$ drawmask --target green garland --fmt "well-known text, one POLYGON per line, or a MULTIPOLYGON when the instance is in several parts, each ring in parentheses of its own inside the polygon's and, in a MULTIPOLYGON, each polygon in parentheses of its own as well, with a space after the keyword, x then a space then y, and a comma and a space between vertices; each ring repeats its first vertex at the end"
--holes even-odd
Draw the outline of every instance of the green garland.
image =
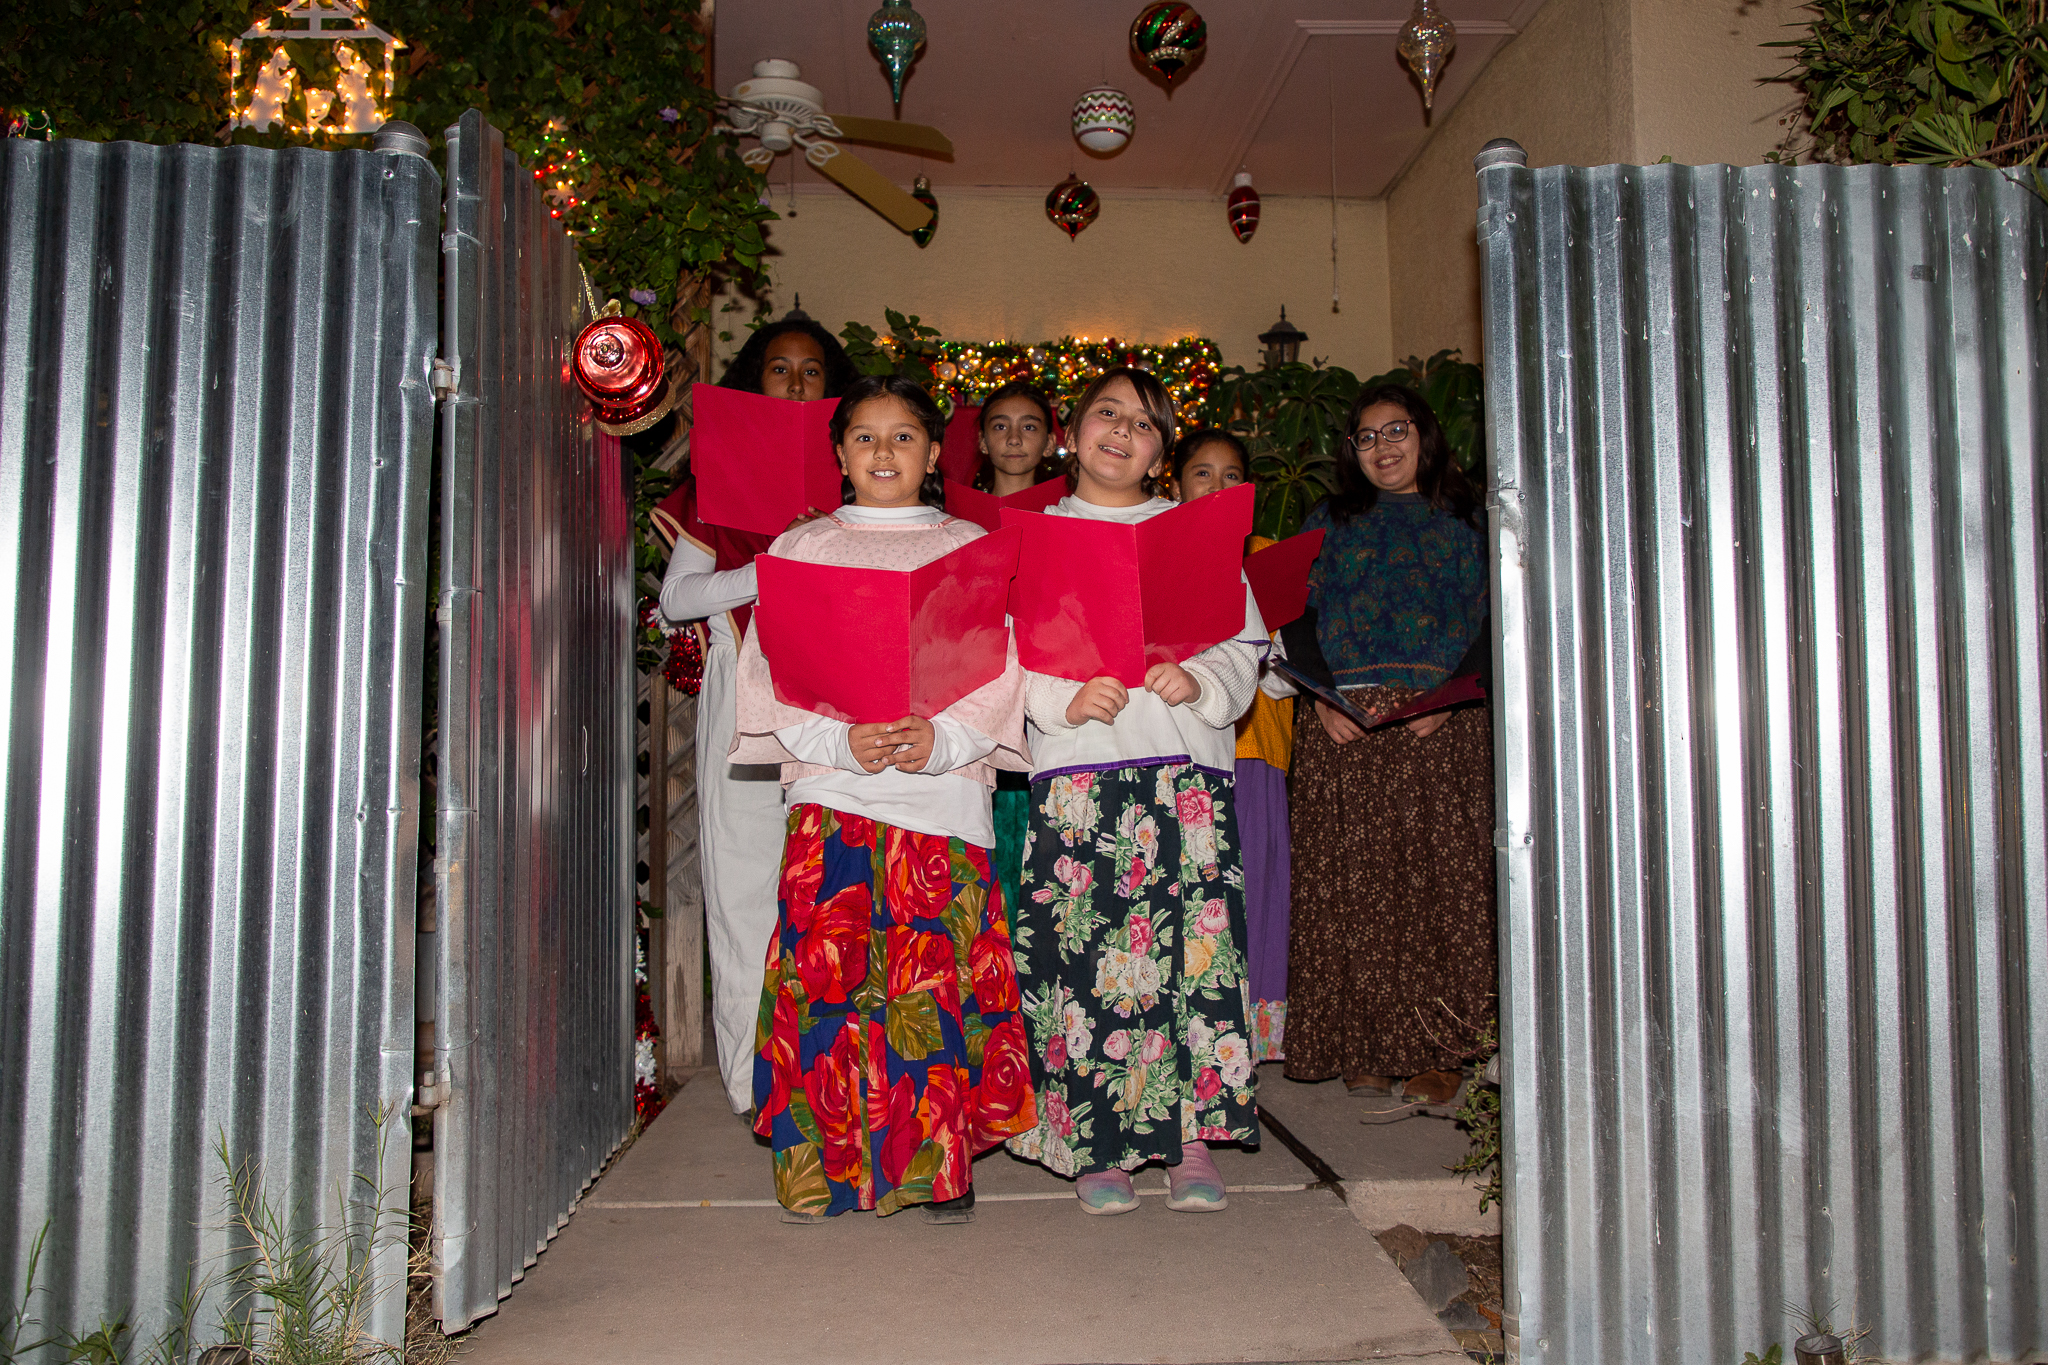
MULTIPOLYGON (((551 130, 581 154, 574 206, 561 213, 600 292, 623 300, 669 344, 680 340, 670 321, 681 288, 708 272, 720 271, 745 288, 761 281, 762 222, 775 216, 758 202, 763 178, 732 154, 730 139, 713 131, 717 97, 708 87, 708 45, 692 24, 701 0, 654 5, 622 0, 591 0, 567 10, 536 3, 447 5, 418 0, 368 0, 369 18, 404 41, 389 117, 414 123, 436 140, 469 107, 482 109, 524 159, 537 156, 551 130)), ((99 140, 218 143, 230 116, 227 44, 280 5, 234 0, 53 0, 18 7, 0 51, 0 87, 17 106, 46 112, 58 136, 99 140)), ((331 44, 302 42, 288 47, 309 80, 331 80, 331 44)), ((236 144, 291 146, 305 138, 241 128, 231 135, 236 144)), ((319 146, 365 146, 368 136, 322 135, 319 146)))

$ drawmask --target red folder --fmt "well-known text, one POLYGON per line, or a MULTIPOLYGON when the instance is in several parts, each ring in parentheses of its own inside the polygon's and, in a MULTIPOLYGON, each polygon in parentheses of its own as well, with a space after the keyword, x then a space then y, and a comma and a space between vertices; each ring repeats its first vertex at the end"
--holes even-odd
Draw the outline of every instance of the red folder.
POLYGON ((836 405, 833 401, 798 402, 699 383, 692 387, 694 423, 691 435, 691 463, 697 482, 700 517, 709 524, 771 534, 780 533, 812 506, 826 512, 841 505, 841 473, 830 441, 829 424, 836 405))
POLYGON ((1000 531, 908 571, 816 564, 764 554, 756 558, 759 594, 754 624, 780 702, 850 723, 893 721, 912 714, 928 718, 1001 675, 1008 655, 1007 596, 1017 563, 1020 535, 1000 531))
POLYGON ((1368 729, 1375 729, 1469 702, 1485 700, 1487 695, 1480 679, 1475 674, 1461 674, 1451 678, 1431 691, 1409 703, 1376 718, 1368 729))
POLYGON ((1254 490, 1249 484, 1199 498, 1135 526, 1005 509, 1002 521, 1024 531, 1012 601, 1020 658, 1026 668, 1075 680, 1111 675, 1128 686, 1141 686, 1151 664, 1180 661, 1241 633, 1246 619, 1241 545, 1251 526, 1254 490))
POLYGON ((940 461, 940 472, 949 480, 970 484, 980 468, 979 429, 980 406, 961 403, 955 406, 944 430, 940 461))
POLYGON ((1068 491, 1065 478, 1053 478, 1014 494, 998 497, 950 479, 945 482, 945 509, 949 514, 975 523, 992 532, 1001 529, 1001 510, 1006 507, 1028 512, 1040 512, 1065 497, 1068 491))
POLYGON ((1264 623, 1269 632, 1295 621, 1305 612, 1308 590, 1308 575, 1325 537, 1325 531, 1318 529, 1293 536, 1258 551, 1246 558, 1243 567, 1264 623))

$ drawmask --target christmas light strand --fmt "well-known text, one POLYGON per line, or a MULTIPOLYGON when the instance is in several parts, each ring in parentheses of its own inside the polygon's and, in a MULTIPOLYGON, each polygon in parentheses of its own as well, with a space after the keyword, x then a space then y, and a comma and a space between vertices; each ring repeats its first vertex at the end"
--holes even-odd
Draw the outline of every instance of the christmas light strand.
POLYGON ((1071 338, 1028 345, 1015 342, 939 342, 940 361, 934 367, 944 395, 952 404, 976 403, 1004 383, 1022 380, 1036 385, 1064 411, 1102 370, 1124 365, 1151 372, 1169 390, 1180 424, 1193 425, 1221 367, 1221 354, 1213 340, 1188 337, 1166 346, 1147 346, 1110 339, 1071 338))

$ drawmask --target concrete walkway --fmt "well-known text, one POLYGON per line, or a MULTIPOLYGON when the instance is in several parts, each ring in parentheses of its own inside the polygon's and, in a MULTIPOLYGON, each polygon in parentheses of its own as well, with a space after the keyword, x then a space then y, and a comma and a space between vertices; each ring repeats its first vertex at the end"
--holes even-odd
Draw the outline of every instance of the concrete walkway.
POLYGON ((1213 1215, 1176 1214, 1163 1206, 1164 1176, 1156 1167, 1140 1174, 1141 1209, 1116 1218, 1083 1215, 1068 1182, 996 1150, 976 1163, 977 1220, 964 1227, 931 1227, 911 1211, 884 1219, 856 1212, 815 1227, 778 1221, 767 1151, 725 1106, 714 1076, 687 1086, 586 1197, 576 1214, 494 1317, 472 1331, 461 1358, 465 1365, 575 1365, 579 1362, 1225 1362, 1412 1360, 1462 1363, 1466 1358, 1371 1234, 1414 1211, 1344 1199, 1382 1185, 1458 1187, 1440 1168, 1463 1153, 1463 1138, 1441 1120, 1377 1113, 1333 1084, 1295 1085, 1272 1064, 1261 1069, 1261 1104, 1310 1154, 1306 1162, 1272 1134, 1260 1151, 1218 1150, 1217 1163, 1232 1190, 1229 1209, 1213 1215), (1342 1176, 1341 1195, 1321 1174, 1342 1176))

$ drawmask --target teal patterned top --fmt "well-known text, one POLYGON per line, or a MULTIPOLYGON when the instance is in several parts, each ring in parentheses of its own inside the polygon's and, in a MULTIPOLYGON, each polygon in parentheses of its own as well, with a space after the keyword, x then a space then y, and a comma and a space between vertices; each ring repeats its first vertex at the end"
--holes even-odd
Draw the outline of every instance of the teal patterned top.
POLYGON ((1309 577, 1309 604, 1316 612, 1318 641, 1339 688, 1373 686, 1432 688, 1445 679, 1481 629, 1489 607, 1484 535, 1448 513, 1434 509, 1419 494, 1381 494, 1372 510, 1335 526, 1324 503, 1304 520, 1303 530, 1325 529, 1327 536, 1309 577))

